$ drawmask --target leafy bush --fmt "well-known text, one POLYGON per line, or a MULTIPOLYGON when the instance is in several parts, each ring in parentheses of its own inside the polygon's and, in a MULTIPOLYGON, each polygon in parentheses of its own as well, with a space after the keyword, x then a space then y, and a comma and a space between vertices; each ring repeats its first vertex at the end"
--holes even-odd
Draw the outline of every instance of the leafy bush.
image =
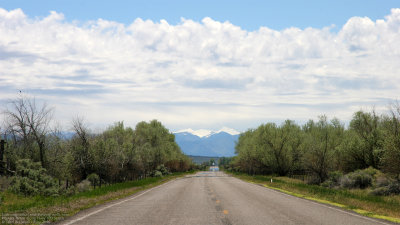
POLYGON ((33 162, 28 159, 23 159, 16 162, 16 175, 12 178, 11 185, 9 189, 15 193, 19 194, 30 195, 35 195, 54 196, 58 195, 59 190, 58 185, 55 179, 50 176, 46 174, 46 169, 42 168, 39 162, 33 162))
POLYGON ((161 171, 156 170, 153 176, 156 177, 162 177, 163 175, 161 171))
POLYGON ((167 175, 171 173, 169 172, 167 167, 163 164, 162 164, 158 166, 157 166, 155 170, 151 171, 151 173, 149 175, 152 177, 164 177, 162 176, 167 175))
POLYGON ((76 187, 78 191, 78 192, 82 192, 90 190, 91 184, 89 180, 86 179, 82 181, 76 185, 76 187))
POLYGON ((338 171, 334 171, 329 173, 328 178, 326 181, 321 184, 322 186, 332 188, 339 186, 340 186, 340 179, 342 178, 343 174, 342 172, 338 171))
POLYGON ((171 173, 169 172, 167 167, 163 164, 162 164, 158 166, 157 166, 156 170, 161 172, 162 174, 163 175, 167 175, 171 173))
POLYGON ((73 185, 71 185, 64 193, 66 194, 64 195, 71 196, 77 193, 78 191, 77 187, 73 185))
POLYGON ((309 177, 306 179, 307 184, 313 185, 317 185, 321 184, 321 179, 317 176, 313 175, 309 177))
POLYGON ((384 187, 389 185, 390 183, 390 179, 387 178, 389 177, 383 176, 377 176, 375 182, 375 186, 378 187, 384 187))
POLYGON ((346 188, 358 188, 363 189, 368 187, 372 185, 372 181, 373 179, 372 175, 365 170, 358 170, 344 176, 341 178, 340 179, 340 186, 346 188))
POLYGON ((399 181, 393 181, 395 182, 391 182, 388 186, 388 189, 390 194, 400 194, 400 185, 399 181))
POLYGON ((382 174, 380 171, 372 167, 369 167, 363 170, 360 170, 368 174, 372 177, 376 176, 374 175, 382 174))
POLYGON ((381 195, 385 196, 393 194, 400 194, 400 185, 399 181, 391 181, 385 186, 379 186, 370 192, 370 194, 374 195, 383 196, 381 195))
POLYGON ((100 179, 99 175, 95 174, 97 173, 94 173, 90 174, 87 178, 87 180, 89 180, 91 184, 94 188, 99 185, 100 179))

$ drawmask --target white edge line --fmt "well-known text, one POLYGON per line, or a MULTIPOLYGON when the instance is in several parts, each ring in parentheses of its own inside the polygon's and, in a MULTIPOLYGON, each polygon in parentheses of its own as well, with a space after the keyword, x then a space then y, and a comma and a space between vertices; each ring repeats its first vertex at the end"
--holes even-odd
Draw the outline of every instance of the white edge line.
POLYGON ((261 183, 262 186, 259 185, 255 183, 251 183, 232 176, 233 177, 241 181, 246 183, 256 185, 254 186, 262 187, 268 190, 288 196, 297 198, 308 202, 316 205, 331 209, 350 215, 364 219, 374 222, 379 223, 385 225, 390 225, 394 223, 391 223, 391 224, 383 222, 377 219, 371 218, 366 216, 360 215, 357 213, 353 211, 353 213, 349 212, 344 209, 333 207, 326 204, 320 203, 312 200, 299 197, 288 194, 271 188, 267 187, 262 184, 261 183))
POLYGON ((123 203, 134 199, 143 195, 152 190, 156 189, 165 185, 171 182, 176 180, 176 178, 165 183, 152 188, 145 191, 128 199, 126 199, 122 201, 112 204, 90 213, 85 215, 81 217, 68 222, 69 223, 62 223, 60 224, 68 225, 72 224, 84 219, 107 209, 112 207, 123 203))

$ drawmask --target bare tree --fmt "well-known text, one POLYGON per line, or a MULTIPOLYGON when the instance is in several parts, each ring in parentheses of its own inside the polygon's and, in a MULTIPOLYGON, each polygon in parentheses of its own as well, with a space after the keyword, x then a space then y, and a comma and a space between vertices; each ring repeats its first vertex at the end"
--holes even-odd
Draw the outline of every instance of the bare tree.
POLYGON ((78 116, 72 119, 72 128, 81 142, 81 144, 86 151, 88 150, 89 146, 89 137, 90 133, 88 128, 87 125, 86 125, 83 117, 78 116))
POLYGON ((75 164, 78 166, 80 175, 84 178, 89 174, 92 168, 91 161, 91 156, 89 152, 91 135, 88 127, 85 123, 84 118, 78 116, 72 119, 72 128, 75 133, 74 137, 71 144, 74 155, 75 160, 76 160, 75 164))
POLYGON ((29 152, 32 159, 34 155, 34 151, 33 144, 36 143, 38 145, 40 162, 44 168, 46 163, 45 151, 46 137, 50 130, 49 125, 52 119, 53 109, 48 107, 46 103, 41 104, 37 104, 36 98, 21 94, 19 97, 10 101, 7 108, 2 112, 5 116, 5 122, 7 127, 15 142, 22 141, 24 151, 29 152))

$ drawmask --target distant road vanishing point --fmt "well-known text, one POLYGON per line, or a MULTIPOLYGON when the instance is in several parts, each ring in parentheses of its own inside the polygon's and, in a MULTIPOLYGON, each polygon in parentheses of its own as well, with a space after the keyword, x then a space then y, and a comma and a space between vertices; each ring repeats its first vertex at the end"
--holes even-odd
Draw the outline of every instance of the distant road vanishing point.
POLYGON ((292 196, 254 184, 245 182, 218 171, 210 171, 208 172, 201 172, 171 181, 157 187, 141 192, 129 197, 84 211, 59 223, 64 225, 93 224, 97 225, 124 224, 142 224, 146 225, 163 224, 177 225, 204 224, 222 224, 227 225, 231 224, 250 225, 258 224, 262 225, 293 224, 321 225, 330 224, 340 225, 341 224, 355 225, 392 224, 390 223, 366 217, 337 208, 292 196))

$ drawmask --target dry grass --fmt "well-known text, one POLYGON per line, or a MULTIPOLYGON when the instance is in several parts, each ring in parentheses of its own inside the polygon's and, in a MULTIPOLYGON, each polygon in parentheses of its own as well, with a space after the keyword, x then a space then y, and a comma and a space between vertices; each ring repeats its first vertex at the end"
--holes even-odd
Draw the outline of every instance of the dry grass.
POLYGON ((50 207, 38 208, 31 208, 25 212, 32 214, 37 213, 41 213, 45 214, 50 213, 71 214, 71 212, 76 212, 81 210, 87 208, 103 203, 120 198, 131 195, 143 189, 143 188, 135 187, 115 192, 108 193, 104 195, 94 198, 84 197, 86 198, 80 198, 74 201, 67 202, 63 204, 58 204, 50 207))

